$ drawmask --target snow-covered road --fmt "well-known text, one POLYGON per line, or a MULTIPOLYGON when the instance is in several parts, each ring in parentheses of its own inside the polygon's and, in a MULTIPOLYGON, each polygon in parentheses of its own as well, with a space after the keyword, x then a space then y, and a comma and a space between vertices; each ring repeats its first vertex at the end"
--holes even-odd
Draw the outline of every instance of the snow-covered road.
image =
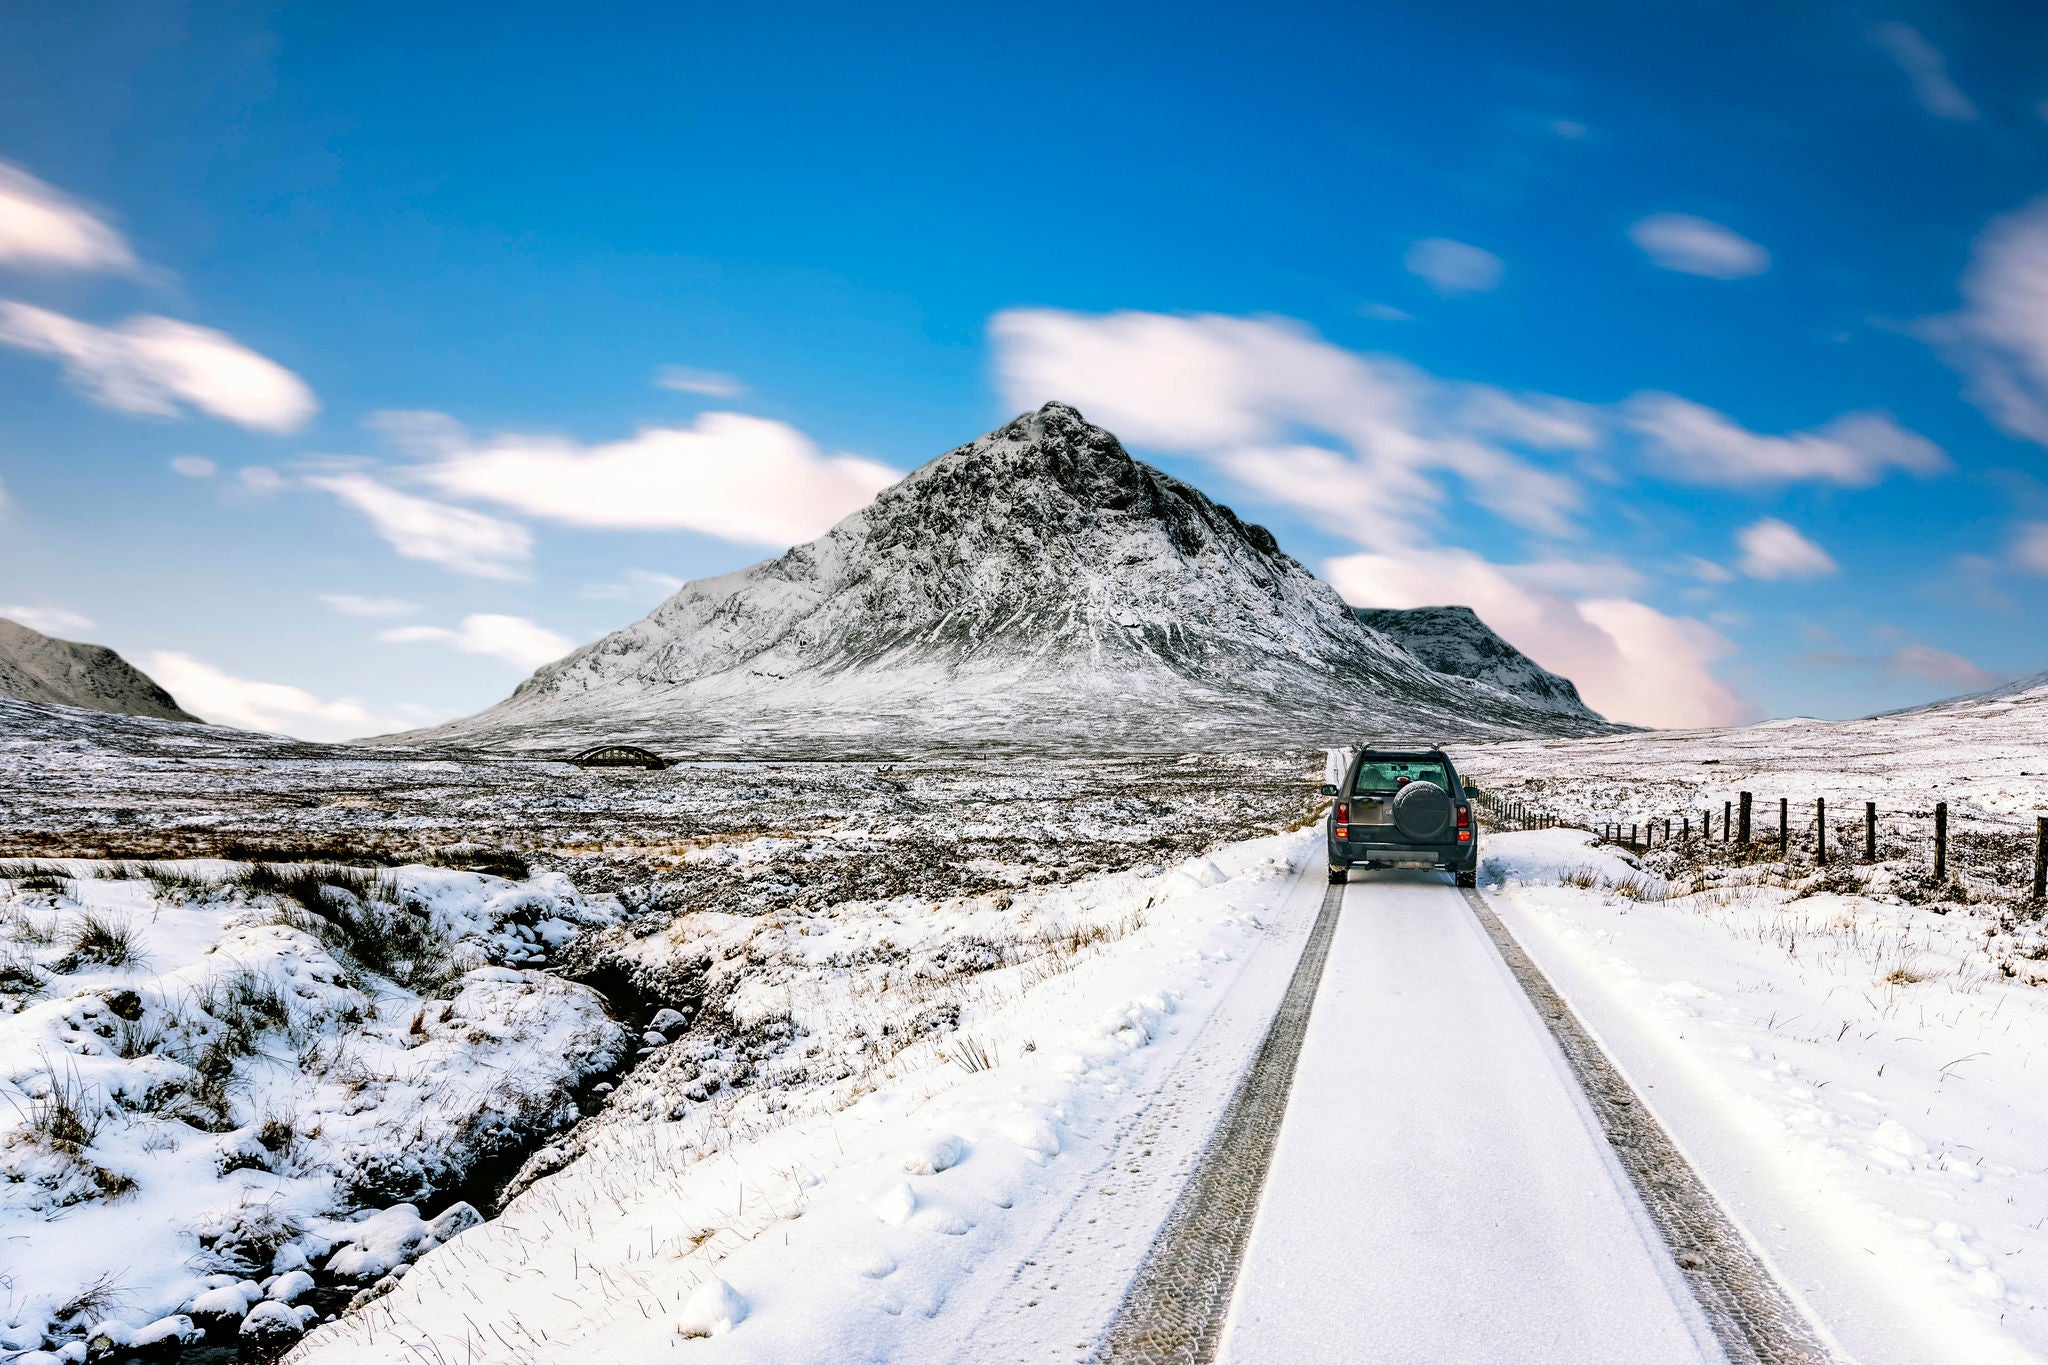
POLYGON ((1441 1360, 1668 1363, 1724 1359, 1661 1237, 1636 1197, 1564 1057, 1459 894, 1438 873, 1362 874, 1347 893, 1227 1325, 1221 1355, 1231 1362, 1441 1360))

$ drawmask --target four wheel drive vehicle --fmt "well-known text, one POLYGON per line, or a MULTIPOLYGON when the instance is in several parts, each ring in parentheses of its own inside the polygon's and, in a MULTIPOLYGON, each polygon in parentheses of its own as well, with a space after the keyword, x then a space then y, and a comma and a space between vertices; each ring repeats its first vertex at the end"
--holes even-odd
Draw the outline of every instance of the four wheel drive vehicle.
POLYGON ((1342 883, 1353 866, 1434 867, 1451 871, 1459 887, 1475 886, 1480 836, 1468 789, 1461 782, 1450 758, 1442 749, 1364 749, 1352 758, 1342 784, 1324 784, 1321 794, 1335 798, 1326 825, 1330 881, 1342 883))

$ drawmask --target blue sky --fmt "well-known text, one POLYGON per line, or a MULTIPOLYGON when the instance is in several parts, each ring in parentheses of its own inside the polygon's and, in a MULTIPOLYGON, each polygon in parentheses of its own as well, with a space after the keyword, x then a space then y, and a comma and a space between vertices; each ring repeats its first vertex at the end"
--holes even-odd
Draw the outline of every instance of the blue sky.
POLYGON ((1161 465, 1239 507, 1359 602, 1467 601, 1614 714, 1655 724, 1871 712, 2048 666, 2048 13, 2023 7, 1676 5, 1170 6, 624 8, 581 14, 488 7, 72 6, 18 1, 0 12, 0 611, 121 649, 210 717, 334 737, 469 712, 504 695, 538 658, 638 617, 675 581, 741 566, 822 529, 888 479, 1047 397, 1066 397, 1161 465))

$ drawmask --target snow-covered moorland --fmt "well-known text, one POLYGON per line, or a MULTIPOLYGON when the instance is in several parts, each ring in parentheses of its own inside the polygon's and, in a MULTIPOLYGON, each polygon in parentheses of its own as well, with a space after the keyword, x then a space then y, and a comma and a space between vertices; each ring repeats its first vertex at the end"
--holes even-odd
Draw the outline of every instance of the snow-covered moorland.
POLYGON ((1725 810, 1744 790, 1754 794, 1754 834, 1775 845, 1779 798, 1788 800, 1789 845, 1801 860, 1813 862, 1817 797, 1828 802, 1828 845, 1837 857, 1861 853, 1865 802, 1877 804, 1881 859, 1902 877, 1908 868, 1930 870, 1936 802, 1947 803, 1951 838, 1950 867, 1962 875, 1960 888, 1925 888, 1931 894, 2019 897, 2029 890, 2036 816, 2048 815, 2048 674, 1988 694, 1953 699, 1911 711, 1850 721, 1778 720, 1739 729, 1643 732, 1574 740, 1535 740, 1467 746, 1460 769, 1495 795, 1527 801, 1540 809, 1597 830, 1609 822, 1655 828, 1657 843, 1669 818, 1675 835, 1688 818, 1696 835, 1703 814, 1711 812, 1718 840, 1725 810))
MULTIPOLYGON (((1121 1130, 1163 1084, 1250 960, 1271 963, 1259 986, 1275 997, 1322 891, 1313 830, 1238 843, 1170 869, 1144 868, 1056 886, 937 900, 911 897, 754 916, 688 914, 640 944, 644 955, 702 962, 728 1024, 663 1044, 571 1138, 536 1157, 503 1216, 422 1259, 391 1295, 312 1336, 295 1359, 317 1362, 645 1359, 685 1346, 693 1358, 786 1361, 949 1358, 981 1327, 984 1312, 1085 1192, 1107 1196, 1148 1173, 1106 1170, 1121 1130)), ((1090 1245, 1063 1302, 1044 1307, 1050 1340, 1091 1340, 1127 1282, 1207 1128, 1197 1120, 1144 1142, 1154 1198, 1101 1208, 1123 1220, 1090 1245)), ((1210 1099, 1219 1105, 1273 1008, 1270 997, 1237 1017, 1210 1099)))
POLYGON ((333 1287, 372 1284, 417 1248, 418 1209, 454 1204, 432 1231, 446 1237, 478 1216, 456 1197, 475 1174, 577 1117, 579 1097, 628 1058, 629 1040, 592 990, 531 968, 578 934, 616 919, 614 906, 585 898, 558 872, 516 881, 446 868, 408 867, 384 871, 199 862, 139 864, 43 861, 0 865, 0 1247, 0 1348, 99 1344, 98 1352, 243 1332, 287 1344, 316 1310, 347 1299, 333 1287))
MULTIPOLYGON (((1136 875, 1149 884, 1204 849, 1297 826, 1313 804, 1308 756, 1292 754, 867 763, 695 763, 656 773, 586 773, 560 763, 335 748, 118 716, 0 703, 0 854, 39 874, 0 882, 5 924, 5 1075, 26 1114, 51 1083, 105 1098, 97 1130, 7 1144, 50 1170, 105 1171, 115 1189, 58 1207, 24 1181, 0 1185, 7 1346, 71 1340, 108 1321, 170 1339, 188 1334, 177 1310, 227 1333, 262 1292, 332 1310, 406 1266, 469 1215, 428 1227, 455 1200, 490 1211, 500 1182, 559 1125, 600 1112, 625 1131, 651 1112, 721 1113, 744 1097, 774 1115, 809 1085, 850 1083, 829 1073, 841 1048, 856 1071, 899 1048, 950 1038, 957 1021, 918 997, 1055 954, 1098 955, 1124 931, 1122 912, 1093 928, 1031 918, 1044 893, 1085 879, 1136 875), (208 1211, 250 1203, 287 1215, 317 1284, 307 1291, 252 1234, 215 1234, 208 1211), (893 984, 857 1034, 838 1021, 760 1003, 866 977, 893 984), (143 953, 122 964, 73 954, 88 916, 143 953), (513 1124, 492 1128, 507 1077, 535 1088, 513 1124), (284 1156, 263 1147, 266 1120, 290 1107, 299 1117, 284 1156), (579 1059, 567 1029, 616 1027, 626 1030, 579 1059), (38 1022, 114 992, 78 1030, 38 1022), (406 924, 432 918, 437 950, 421 960, 406 924), (500 1019, 515 988, 539 1015, 500 1019), (194 1108, 193 1081, 231 1113, 194 1108), (103 1245, 97 1260, 70 1250, 80 1233, 103 1245), (616 1070, 638 1070, 603 1107, 616 1070), (99 1226, 145 1229, 108 1244, 99 1226), (281 1011, 257 975, 296 1001, 281 1011), (103 1292, 72 1302, 112 1270, 103 1292)), ((602 1136, 594 1119, 531 1162, 523 1186, 602 1136)), ((256 1302, 253 1313, 280 1336, 300 1323, 256 1302)), ((0 1105, 0 1130, 30 1126, 0 1105)))

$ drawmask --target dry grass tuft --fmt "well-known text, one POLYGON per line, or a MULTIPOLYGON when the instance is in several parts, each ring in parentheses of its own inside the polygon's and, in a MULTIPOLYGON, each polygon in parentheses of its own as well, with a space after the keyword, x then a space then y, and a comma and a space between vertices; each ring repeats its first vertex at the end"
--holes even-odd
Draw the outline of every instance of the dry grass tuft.
POLYGON ((73 927, 64 971, 75 970, 78 965, 91 963, 114 968, 139 966, 146 962, 147 956, 141 949, 136 932, 130 923, 89 911, 81 913, 73 927))
POLYGON ((76 1158, 91 1146, 100 1131, 105 1117, 104 1106, 98 1093, 89 1089, 74 1071, 61 1074, 46 1064, 43 1070, 45 1081, 40 1093, 30 1093, 27 1107, 14 1106, 24 1122, 18 1134, 21 1138, 52 1153, 76 1158))
POLYGON ((971 1074, 992 1069, 998 1062, 985 1047, 971 1037, 961 1036, 950 1047, 942 1051, 943 1058, 971 1074))

